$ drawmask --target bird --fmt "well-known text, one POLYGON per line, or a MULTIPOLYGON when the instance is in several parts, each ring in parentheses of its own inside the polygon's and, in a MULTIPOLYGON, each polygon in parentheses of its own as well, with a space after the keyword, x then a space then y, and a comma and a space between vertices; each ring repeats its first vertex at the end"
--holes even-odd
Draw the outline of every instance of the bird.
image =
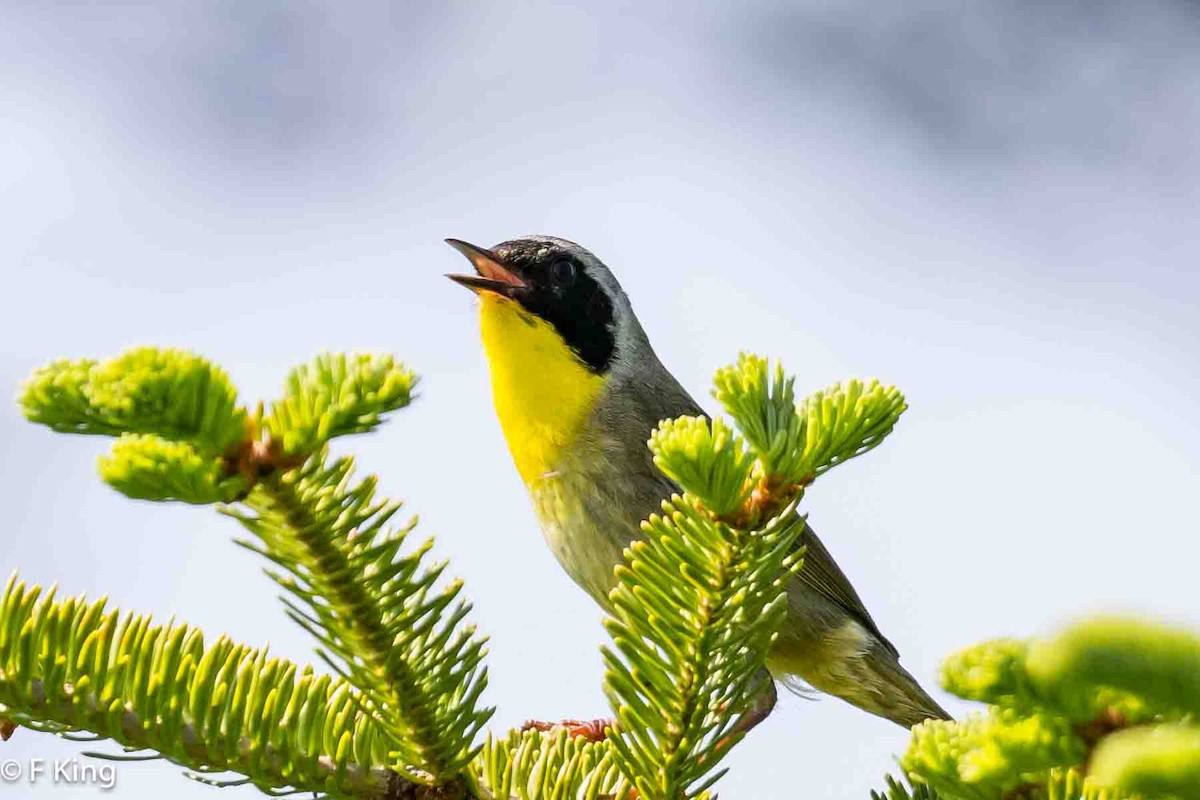
MULTIPOLYGON (((550 236, 527 236, 484 248, 456 239, 445 240, 471 262, 475 272, 446 276, 477 294, 481 336, 495 409, 517 472, 527 489, 546 543, 567 574, 606 611, 625 548, 641 536, 641 522, 681 489, 655 467, 646 441, 659 421, 686 415, 707 415, 660 361, 613 271, 578 243, 550 236)), ((897 650, 879 628, 848 579, 806 520, 799 542, 806 547, 803 566, 787 586, 787 617, 767 658, 758 693, 738 724, 746 731, 770 714, 777 701, 776 681, 802 694, 814 689, 907 728, 928 719, 951 718, 900 664, 897 650)), ((586 730, 603 730, 599 721, 586 730)))

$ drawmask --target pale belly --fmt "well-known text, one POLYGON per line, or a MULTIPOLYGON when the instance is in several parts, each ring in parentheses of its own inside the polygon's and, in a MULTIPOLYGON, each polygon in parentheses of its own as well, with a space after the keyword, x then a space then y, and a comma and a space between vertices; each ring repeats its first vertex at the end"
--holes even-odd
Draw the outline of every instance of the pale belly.
POLYGON ((530 488, 536 515, 548 546, 567 574, 603 607, 608 608, 608 593, 615 584, 614 567, 623 561, 623 549, 639 534, 638 523, 640 516, 631 521, 628 514, 606 503, 592 485, 573 486, 571 481, 556 477, 543 479, 530 488))

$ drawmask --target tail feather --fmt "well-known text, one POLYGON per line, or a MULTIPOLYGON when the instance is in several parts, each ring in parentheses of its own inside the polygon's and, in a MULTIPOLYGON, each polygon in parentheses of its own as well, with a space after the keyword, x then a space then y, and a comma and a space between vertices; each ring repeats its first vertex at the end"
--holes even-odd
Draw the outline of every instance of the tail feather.
POLYGON ((858 624, 851 622, 826 635, 817 647, 791 651, 788 658, 770 660, 768 664, 774 677, 799 696, 812 697, 809 688, 837 697, 859 708, 908 728, 928 719, 951 719, 950 715, 928 694, 899 662, 893 652, 858 624))
POLYGON ((779 677, 779 682, 790 692, 795 696, 807 701, 815 701, 820 699, 821 692, 798 675, 786 674, 779 677))
POLYGON ((863 704, 864 709, 909 728, 928 719, 948 720, 953 719, 918 683, 891 653, 885 653, 877 648, 873 648, 862 660, 861 664, 869 676, 867 681, 872 701, 871 705, 863 704))

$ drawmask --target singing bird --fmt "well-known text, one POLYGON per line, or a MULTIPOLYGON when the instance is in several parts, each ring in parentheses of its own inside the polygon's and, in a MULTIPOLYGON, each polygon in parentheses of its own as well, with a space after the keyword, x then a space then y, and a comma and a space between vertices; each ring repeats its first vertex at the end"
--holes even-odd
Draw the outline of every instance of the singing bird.
MULTIPOLYGON (((481 331, 496 411, 515 465, 528 490, 547 544, 569 576, 605 609, 625 547, 641 536, 640 523, 679 488, 655 468, 646 442, 659 420, 705 413, 658 359, 622 288, 610 270, 593 254, 575 243, 548 236, 530 236, 484 249, 453 238, 446 241, 470 260, 476 274, 447 276, 478 294, 481 331)), ((765 718, 776 702, 773 678, 788 686, 809 686, 906 727, 947 714, 899 663, 897 650, 882 634, 856 592, 811 527, 807 525, 800 541, 807 546, 803 567, 789 585, 787 618, 769 657, 760 695, 744 719, 746 728, 765 718)))

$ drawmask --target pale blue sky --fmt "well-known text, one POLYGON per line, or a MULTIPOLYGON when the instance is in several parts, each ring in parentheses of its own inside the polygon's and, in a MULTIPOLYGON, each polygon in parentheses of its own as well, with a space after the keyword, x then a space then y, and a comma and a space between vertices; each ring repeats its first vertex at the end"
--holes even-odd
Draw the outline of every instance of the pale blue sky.
MULTIPOLYGON (((932 688, 941 656, 984 637, 1039 632, 1091 610, 1136 610, 1200 626, 1194 503, 1200 492, 1200 431, 1195 423, 1200 295, 1200 16, 1195 2, 972 4, 923 0, 886 13, 873 2, 646 6, 640 3, 407 4, 6 2, 0 12, 0 245, 5 307, 0 319, 0 384, 10 392, 34 366, 60 355, 105 355, 142 342, 189 347, 226 366, 248 399, 274 396, 287 368, 321 348, 393 350, 423 375, 421 400, 378 434, 345 443, 390 494, 406 499, 477 605, 475 620, 491 637, 491 690, 496 729, 525 718, 602 715, 599 613, 546 552, 493 415, 470 296, 441 276, 462 266, 444 236, 486 244, 532 232, 565 236, 593 249, 622 279, 662 358, 706 406, 709 376, 743 347, 781 358, 807 390, 850 377, 883 377, 906 391, 912 407, 887 445, 821 480, 809 493, 810 517, 913 672, 932 688)), ((257 560, 229 543, 239 529, 210 510, 129 502, 97 481, 93 463, 106 441, 58 436, 24 422, 12 405, 0 413, 0 498, 6 511, 0 570, 180 619, 308 661, 310 641, 284 618, 257 560)), ((732 755, 724 798, 865 798, 906 744, 906 732, 830 698, 808 703, 792 697, 732 755)), ((167 764, 120 767, 120 797, 215 797, 167 764)), ((0 757, 60 757, 80 747, 23 731, 0 748, 0 757)), ((95 790, 54 787, 56 798, 94 797, 95 790)))

